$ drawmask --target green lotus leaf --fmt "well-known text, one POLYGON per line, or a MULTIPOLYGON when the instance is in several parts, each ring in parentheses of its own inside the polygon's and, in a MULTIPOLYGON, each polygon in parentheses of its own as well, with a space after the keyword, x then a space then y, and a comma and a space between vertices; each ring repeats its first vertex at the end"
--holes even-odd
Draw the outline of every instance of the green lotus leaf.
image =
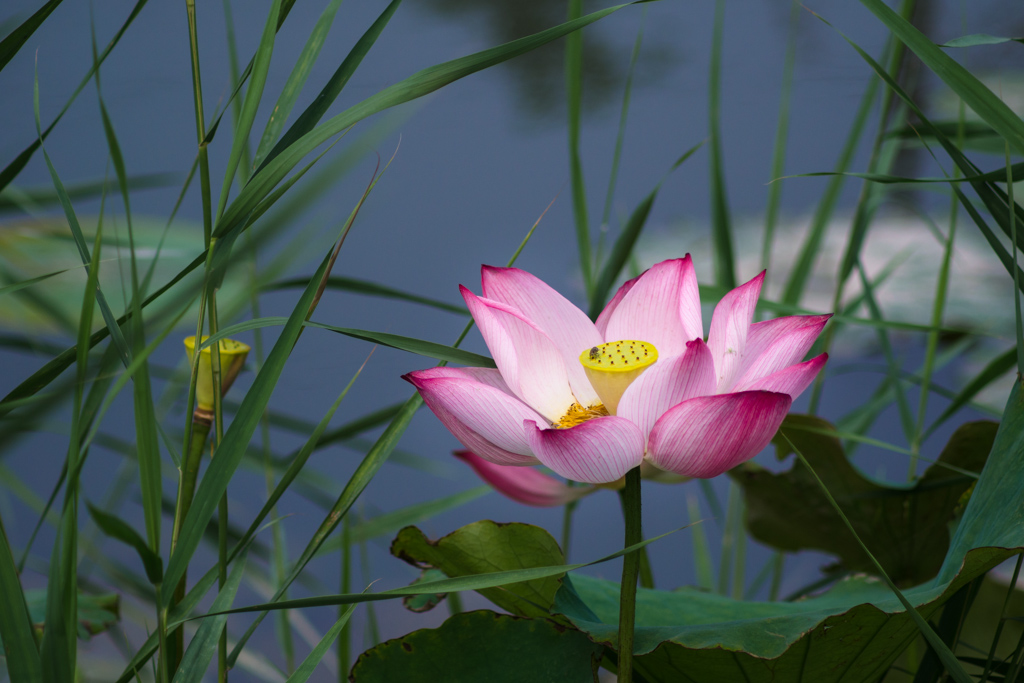
POLYGON ((401 681, 405 683, 478 683, 483 681, 493 683, 593 683, 602 654, 603 647, 592 642, 582 632, 542 619, 530 619, 482 610, 454 615, 437 629, 423 629, 384 643, 362 654, 355 664, 350 679, 355 682, 401 681))
MULTIPOLYGON (((949 525, 953 520, 962 496, 976 480, 965 472, 980 472, 991 449, 999 424, 987 421, 966 423, 956 430, 936 462, 910 487, 877 482, 865 476, 848 460, 831 425, 818 417, 790 414, 779 430, 793 441, 831 492, 860 536, 894 582, 901 587, 917 585, 937 575, 949 547, 949 525)), ((875 565, 851 535, 811 473, 797 460, 787 472, 774 473, 750 462, 731 471, 729 475, 743 487, 746 504, 746 525, 753 539, 786 551, 818 549, 838 556, 845 569, 875 574, 875 565)), ((785 440, 778 436, 775 443, 780 459, 792 452, 785 440)))
MULTIPOLYGON (((557 544, 548 532, 540 527, 519 523, 500 524, 486 519, 463 527, 436 541, 430 541, 417 527, 406 527, 400 531, 391 546, 392 554, 422 569, 432 567, 440 570, 451 578, 491 572, 560 565, 564 563, 563 555, 557 544)), ((479 592, 500 607, 513 613, 525 616, 548 616, 560 583, 560 577, 550 577, 483 590, 479 592)))

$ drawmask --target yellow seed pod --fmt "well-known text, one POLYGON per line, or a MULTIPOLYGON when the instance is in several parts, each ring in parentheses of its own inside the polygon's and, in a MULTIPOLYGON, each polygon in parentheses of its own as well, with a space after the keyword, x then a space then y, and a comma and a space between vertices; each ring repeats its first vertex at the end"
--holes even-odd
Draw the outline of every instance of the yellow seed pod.
MULTIPOLYGON (((244 343, 229 339, 221 339, 218 343, 220 352, 221 372, 221 395, 226 394, 244 365, 250 347, 244 343)), ((214 405, 214 398, 212 364, 212 346, 201 349, 198 376, 196 387, 196 404, 198 409, 208 412, 212 412, 214 405)), ((186 338, 184 342, 190 365, 193 361, 196 344, 194 335, 186 338)), ((207 336, 203 335, 202 342, 206 342, 207 336)))
POLYGON ((657 361, 658 353, 654 345, 647 342, 635 340, 623 340, 604 344, 586 349, 581 353, 579 359, 593 388, 610 414, 616 414, 617 405, 627 387, 643 372, 657 361))

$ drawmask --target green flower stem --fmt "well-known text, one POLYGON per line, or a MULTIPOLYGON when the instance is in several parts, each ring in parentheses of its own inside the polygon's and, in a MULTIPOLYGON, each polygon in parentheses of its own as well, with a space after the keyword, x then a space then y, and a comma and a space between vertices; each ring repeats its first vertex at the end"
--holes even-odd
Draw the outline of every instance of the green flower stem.
MULTIPOLYGON (((646 546, 635 552, 639 557, 639 582, 641 587, 653 589, 654 587, 653 575, 646 546)), ((623 513, 625 519, 627 515, 626 508, 626 501, 625 488, 618 491, 623 513)), ((642 534, 638 542, 643 540, 642 534)), ((567 556, 565 561, 569 562, 567 556)))
MULTIPOLYGON (((215 456, 223 439, 224 429, 222 392, 223 380, 220 350, 220 343, 214 343, 211 348, 211 372, 214 391, 214 427, 213 446, 211 457, 215 456)), ((227 491, 220 499, 218 510, 218 561, 219 573, 218 588, 223 589, 227 583, 228 545, 227 533, 229 520, 227 491)), ((225 624, 218 643, 218 683, 226 683, 228 678, 227 654, 227 628, 225 624)), ((207 297, 209 301, 208 311, 210 336, 216 335, 219 330, 218 312, 216 296, 217 291, 211 284, 207 297)), ((216 240, 211 240, 211 251, 215 244, 216 240)), ((209 271, 207 271, 207 282, 210 282, 209 271)))
MULTIPOLYGON (((623 569, 620 592, 620 604, 618 645, 618 683, 632 683, 633 647, 637 582, 640 569, 642 554, 636 550, 624 556, 623 569)), ((640 468, 636 467, 626 474, 622 498, 625 522, 625 547, 642 542, 641 483, 640 468)))
MULTIPOLYGON (((180 476, 172 534, 171 551, 173 552, 179 537, 184 520, 191 506, 196 487, 200 465, 212 422, 212 415, 197 409, 193 416, 189 449, 183 462, 180 476)), ((179 626, 170 637, 167 672, 173 677, 184 651, 184 630, 179 626)), ((185 597, 187 576, 183 575, 176 588, 171 605, 165 606, 168 610, 185 597)))
MULTIPOLYGON (((579 501, 574 500, 567 503, 564 507, 561 539, 561 547, 565 562, 569 561, 570 544, 571 538, 572 520, 575 509, 579 501)), ((571 481, 569 485, 574 485, 571 481)))

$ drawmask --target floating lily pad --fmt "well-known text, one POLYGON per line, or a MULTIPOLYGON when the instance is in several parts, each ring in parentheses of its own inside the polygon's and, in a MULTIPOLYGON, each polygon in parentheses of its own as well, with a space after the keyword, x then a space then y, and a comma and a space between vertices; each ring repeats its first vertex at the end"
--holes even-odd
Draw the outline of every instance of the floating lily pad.
MULTIPOLYGON (((559 565, 564 563, 563 555, 556 542, 546 530, 531 525, 518 523, 500 524, 485 519, 463 527, 436 541, 430 541, 417 527, 407 527, 399 532, 391 547, 392 554, 422 569, 437 568, 451 578, 490 572, 559 565)), ((561 581, 556 576, 479 591, 498 606, 515 614, 527 616, 547 616, 561 581)))
POLYGON ((482 610, 454 615, 437 629, 423 629, 384 643, 362 654, 354 666, 350 679, 355 683, 390 681, 409 683, 480 683, 595 683, 603 648, 589 640, 585 634, 544 619, 529 619, 482 610))
MULTIPOLYGON (((937 460, 912 487, 880 483, 865 476, 848 460, 837 437, 827 433, 834 429, 826 420, 806 415, 789 415, 780 429, 798 448, 827 487, 867 545, 897 586, 913 586, 936 576, 949 547, 949 524, 954 518, 960 498, 976 479, 957 471, 980 472, 993 445, 998 424, 990 421, 969 422, 957 429, 937 460)), ((731 471, 729 475, 743 487, 746 501, 746 526, 753 537, 763 543, 788 551, 816 549, 837 555, 845 568, 855 571, 877 573, 874 565, 847 529, 810 471, 798 459, 787 472, 774 473, 750 462, 731 471)), ((777 436, 775 442, 779 459, 793 453, 784 438, 777 436)))

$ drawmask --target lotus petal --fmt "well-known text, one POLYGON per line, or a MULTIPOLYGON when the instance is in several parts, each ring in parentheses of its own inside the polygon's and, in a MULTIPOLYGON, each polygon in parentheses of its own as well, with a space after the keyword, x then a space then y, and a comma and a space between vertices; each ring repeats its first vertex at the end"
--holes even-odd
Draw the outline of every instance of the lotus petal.
POLYGON ((572 480, 595 484, 609 483, 617 480, 642 462, 644 450, 644 437, 637 426, 627 420, 617 417, 609 416, 592 419, 569 429, 541 429, 535 421, 526 420, 524 424, 531 449, 541 463, 560 475, 572 480))
POLYGON ((663 261, 645 272, 622 298, 611 315, 605 331, 606 341, 634 339, 654 344, 661 358, 671 358, 684 352, 686 342, 703 336, 697 280, 690 258, 663 261))
POLYGON ((742 354, 741 366, 734 377, 734 381, 731 387, 719 386, 719 392, 736 390, 749 385, 758 379, 765 377, 800 362, 811 348, 828 319, 828 316, 809 316, 800 318, 808 324, 784 329, 781 325, 775 327, 779 332, 769 339, 764 334, 755 336, 754 332, 756 325, 751 327, 751 333, 742 354))
POLYGON ((824 366, 828 358, 828 354, 822 354, 805 362, 785 368, 770 375, 756 380, 746 386, 739 387, 738 391, 765 391, 788 394, 794 401, 810 384, 824 366))
POLYGON ((700 397, 685 401, 668 411, 658 420, 650 434, 647 457, 659 468, 687 476, 702 478, 711 478, 753 457, 769 443, 785 416, 792 402, 789 395, 764 391, 751 391, 721 395, 700 397))
POLYGON ((545 333, 562 353, 572 391, 578 401, 585 406, 594 405, 598 399, 577 359, 583 350, 602 343, 603 338, 586 314, 541 280, 529 273, 515 268, 498 268, 483 265, 482 271, 483 297, 507 304, 521 313, 545 333))
POLYGON ((621 301, 637 282, 642 275, 631 279, 623 283, 599 315, 595 323, 596 326, 603 339, 608 340, 606 332, 608 323, 621 301))
POLYGON ((555 507, 577 500, 597 489, 593 487, 572 486, 530 467, 514 467, 497 465, 476 455, 469 451, 455 451, 454 455, 471 467, 479 477, 503 495, 519 503, 537 507, 555 507))
POLYGON ((547 418, 548 422, 557 422, 576 401, 570 388, 565 364, 560 351, 546 334, 519 311, 506 304, 476 296, 464 286, 461 290, 468 307, 482 334, 501 374, 514 394, 547 418))
POLYGON ((714 362, 710 351, 703 340, 697 339, 686 344, 686 351, 674 358, 660 360, 648 369, 627 388, 618 405, 617 416, 628 419, 637 425, 645 436, 649 434, 657 420, 669 409, 687 399, 715 393, 716 385, 714 362))
POLYGON ((715 362, 719 391, 731 385, 741 365, 749 330, 765 273, 763 270, 758 276, 731 291, 719 302, 714 311, 707 342, 715 362))
POLYGON ((462 444, 480 456, 497 464, 508 465, 533 464, 537 463, 522 432, 522 419, 543 419, 519 400, 493 387, 473 380, 451 377, 430 378, 428 370, 406 374, 403 378, 416 386, 428 407, 462 444), (509 423, 515 418, 521 418, 517 425, 509 423))

